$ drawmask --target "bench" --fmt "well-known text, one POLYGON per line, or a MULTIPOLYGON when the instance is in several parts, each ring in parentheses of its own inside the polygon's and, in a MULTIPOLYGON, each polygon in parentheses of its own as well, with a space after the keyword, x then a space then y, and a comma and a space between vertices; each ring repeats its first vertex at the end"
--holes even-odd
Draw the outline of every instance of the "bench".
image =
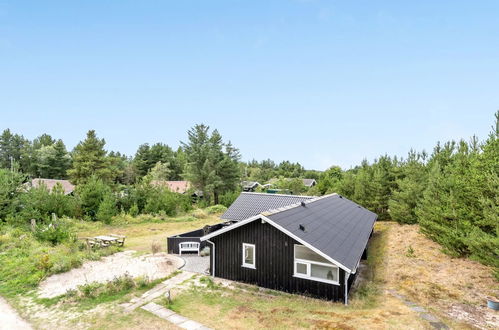
POLYGON ((183 243, 179 243, 179 254, 182 255, 182 252, 197 252, 199 256, 199 253, 200 243, 198 242, 181 242, 183 243))

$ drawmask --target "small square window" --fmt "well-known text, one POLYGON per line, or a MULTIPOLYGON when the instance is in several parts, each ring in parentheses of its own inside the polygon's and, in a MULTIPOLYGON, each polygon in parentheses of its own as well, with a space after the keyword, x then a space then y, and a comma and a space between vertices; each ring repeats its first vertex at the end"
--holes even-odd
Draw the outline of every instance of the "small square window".
POLYGON ((296 273, 299 274, 307 275, 308 273, 308 264, 301 263, 297 262, 296 265, 296 273))

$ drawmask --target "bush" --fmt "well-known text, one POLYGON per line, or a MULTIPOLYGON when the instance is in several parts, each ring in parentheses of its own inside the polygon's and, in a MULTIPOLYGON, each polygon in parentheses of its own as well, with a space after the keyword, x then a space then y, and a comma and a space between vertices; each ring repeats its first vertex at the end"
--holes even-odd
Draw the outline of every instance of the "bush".
POLYGON ((96 220, 98 211, 100 206, 104 199, 112 194, 110 187, 105 184, 102 180, 94 176, 92 176, 87 183, 77 186, 77 194, 79 197, 81 202, 81 206, 84 213, 86 215, 92 220, 96 220))
POLYGON ((62 221, 55 221, 46 225, 37 225, 34 232, 34 236, 39 240, 48 242, 54 245, 60 244, 65 241, 75 240, 76 238, 75 234, 71 232, 69 225, 62 221))
POLYGON ((240 194, 240 191, 234 191, 232 192, 227 192, 220 196, 219 199, 219 203, 224 206, 227 207, 229 207, 237 198, 240 194))
POLYGON ((96 219, 108 224, 110 223, 113 216, 116 215, 116 203, 113 195, 111 194, 106 194, 103 200, 100 204, 96 215, 96 219))
POLYGON ((130 213, 128 214, 134 217, 138 215, 139 213, 139 209, 137 204, 135 203, 134 203, 131 208, 130 208, 128 213, 130 213))
POLYGON ((220 214, 226 211, 227 209, 228 208, 223 205, 217 204, 219 205, 214 205, 207 208, 204 210, 209 214, 220 214))
POLYGON ((157 241, 153 241, 151 244, 151 250, 153 254, 155 254, 161 251, 161 243, 157 241))
POLYGON ((204 210, 200 209, 194 209, 190 214, 196 218, 199 219, 203 219, 207 217, 207 213, 204 210))

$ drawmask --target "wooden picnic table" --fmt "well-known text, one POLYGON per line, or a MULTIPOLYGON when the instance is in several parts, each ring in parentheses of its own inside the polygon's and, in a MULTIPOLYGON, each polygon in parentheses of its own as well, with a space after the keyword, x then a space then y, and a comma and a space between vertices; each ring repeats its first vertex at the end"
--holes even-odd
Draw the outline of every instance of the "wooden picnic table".
POLYGON ((90 247, 100 246, 101 247, 106 247, 111 245, 115 245, 124 246, 124 242, 126 237, 122 235, 110 234, 108 235, 101 235, 90 238, 91 237, 86 237, 87 245, 90 247))

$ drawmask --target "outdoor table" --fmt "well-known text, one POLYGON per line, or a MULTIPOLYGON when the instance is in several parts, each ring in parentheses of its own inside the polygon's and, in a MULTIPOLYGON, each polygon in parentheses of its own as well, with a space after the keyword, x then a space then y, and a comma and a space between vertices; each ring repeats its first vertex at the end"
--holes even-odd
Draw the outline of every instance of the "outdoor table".
POLYGON ((106 245, 114 244, 117 243, 118 239, 117 237, 110 236, 104 235, 100 235, 102 236, 98 236, 94 237, 94 239, 100 241, 106 245))

